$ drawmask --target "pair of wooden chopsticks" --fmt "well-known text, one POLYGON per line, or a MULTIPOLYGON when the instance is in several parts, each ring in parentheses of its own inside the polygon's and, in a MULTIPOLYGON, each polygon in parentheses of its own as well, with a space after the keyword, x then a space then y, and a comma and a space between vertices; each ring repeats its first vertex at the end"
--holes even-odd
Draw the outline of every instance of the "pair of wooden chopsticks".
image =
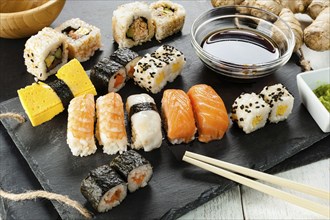
POLYGON ((262 192, 281 199, 296 205, 310 210, 329 218, 330 216, 330 211, 329 207, 313 202, 303 198, 298 197, 294 195, 255 181, 251 179, 239 175, 235 173, 237 173, 257 179, 261 180, 277 185, 285 187, 311 195, 320 198, 325 199, 329 201, 330 197, 330 193, 326 191, 312 187, 275 176, 250 169, 208 157, 187 151, 183 157, 183 161, 184 161, 219 175, 236 182, 262 192))

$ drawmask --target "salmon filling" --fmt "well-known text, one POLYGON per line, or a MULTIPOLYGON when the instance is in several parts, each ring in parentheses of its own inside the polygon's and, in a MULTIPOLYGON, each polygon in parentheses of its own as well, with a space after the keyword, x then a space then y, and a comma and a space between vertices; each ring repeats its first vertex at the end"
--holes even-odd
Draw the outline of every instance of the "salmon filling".
POLYGON ((137 175, 133 177, 132 178, 134 182, 138 185, 142 185, 141 184, 143 181, 146 175, 144 174, 140 174, 142 175, 137 175))
POLYGON ((115 201, 119 201, 120 197, 122 191, 119 189, 115 191, 115 194, 114 192, 110 199, 105 199, 105 201, 107 204, 111 204, 115 202, 115 201))
POLYGON ((77 29, 74 28, 70 26, 68 27, 61 32, 65 34, 69 37, 75 40, 76 40, 84 36, 89 34, 92 31, 89 29, 84 27, 80 27, 77 29))

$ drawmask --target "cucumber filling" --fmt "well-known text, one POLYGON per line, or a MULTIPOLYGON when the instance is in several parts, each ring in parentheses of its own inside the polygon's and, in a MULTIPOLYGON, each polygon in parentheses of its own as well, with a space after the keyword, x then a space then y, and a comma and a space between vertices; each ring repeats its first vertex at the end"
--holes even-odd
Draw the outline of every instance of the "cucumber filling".
POLYGON ((126 37, 131 39, 135 41, 139 41, 147 38, 149 34, 148 27, 148 23, 147 19, 143 17, 138 17, 140 18, 135 19, 132 23, 128 29, 126 33, 126 37))
POLYGON ((62 46, 61 46, 55 50, 49 53, 45 60, 46 67, 48 72, 53 69, 59 64, 62 62, 62 46))
POLYGON ((172 8, 168 6, 161 6, 156 9, 158 13, 157 16, 171 16, 175 13, 175 9, 172 8))

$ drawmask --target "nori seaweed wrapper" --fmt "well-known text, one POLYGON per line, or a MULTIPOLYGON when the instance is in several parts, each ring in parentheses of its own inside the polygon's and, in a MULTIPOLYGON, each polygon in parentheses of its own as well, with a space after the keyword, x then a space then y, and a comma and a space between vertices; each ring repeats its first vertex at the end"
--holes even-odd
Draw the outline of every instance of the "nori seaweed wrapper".
POLYGON ((157 107, 155 103, 149 102, 146 102, 142 103, 138 103, 132 106, 131 107, 129 113, 129 118, 131 118, 133 114, 137 113, 141 111, 144 111, 153 110, 157 112, 157 107))
POLYGON ((110 59, 115 61, 123 65, 124 66, 128 64, 131 61, 137 57, 139 57, 139 54, 133 51, 128 48, 120 48, 115 51, 114 52, 110 57, 110 59))
POLYGON ((68 86, 63 80, 59 79, 56 79, 49 82, 46 81, 45 83, 52 88, 52 89, 57 95, 60 99, 65 109, 66 108, 67 108, 70 102, 74 97, 73 93, 72 92, 68 86))
POLYGON ((150 164, 147 160, 134 150, 130 150, 121 154, 116 157, 111 161, 110 166, 115 170, 127 180, 128 175, 132 170, 137 168, 143 165, 150 164))
POLYGON ((126 184, 122 179, 117 173, 117 172, 108 165, 103 165, 91 171, 90 172, 86 178, 82 181, 81 186, 81 192, 83 195, 91 204, 96 210, 100 202, 103 195, 108 191, 114 187, 124 183, 126 184))
POLYGON ((114 61, 106 57, 105 57, 101 60, 91 69, 90 78, 97 91, 98 95, 103 95, 108 93, 108 90, 109 82, 112 76, 118 72, 121 68, 124 68, 121 64, 114 61))

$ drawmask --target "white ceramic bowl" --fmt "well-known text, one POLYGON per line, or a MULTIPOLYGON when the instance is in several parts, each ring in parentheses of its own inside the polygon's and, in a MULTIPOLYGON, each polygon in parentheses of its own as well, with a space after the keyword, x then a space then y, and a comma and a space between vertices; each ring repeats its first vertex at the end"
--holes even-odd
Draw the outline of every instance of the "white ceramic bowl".
POLYGON ((297 83, 301 101, 306 107, 311 115, 323 132, 330 132, 330 114, 314 93, 313 90, 321 85, 330 83, 330 67, 327 68, 301 73, 297 75, 297 83))

